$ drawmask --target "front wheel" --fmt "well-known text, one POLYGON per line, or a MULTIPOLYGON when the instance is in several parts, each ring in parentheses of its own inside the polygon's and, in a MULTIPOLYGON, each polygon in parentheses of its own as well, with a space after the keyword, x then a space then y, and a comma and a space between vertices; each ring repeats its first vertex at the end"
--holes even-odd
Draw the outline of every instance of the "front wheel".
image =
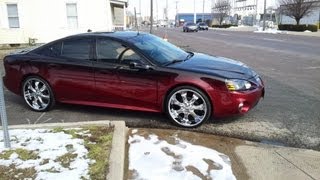
POLYGON ((22 94, 26 103, 32 110, 40 112, 46 111, 50 109, 54 104, 55 102, 53 94, 51 89, 48 83, 44 80, 40 78, 35 76, 31 76, 26 79, 22 84, 22 94))
POLYGON ((171 119, 173 123, 179 126, 186 127, 190 128, 199 126, 210 118, 211 114, 211 104, 208 97, 200 90, 196 88, 189 86, 181 86, 171 91, 167 98, 166 105, 166 110, 167 116, 171 119))

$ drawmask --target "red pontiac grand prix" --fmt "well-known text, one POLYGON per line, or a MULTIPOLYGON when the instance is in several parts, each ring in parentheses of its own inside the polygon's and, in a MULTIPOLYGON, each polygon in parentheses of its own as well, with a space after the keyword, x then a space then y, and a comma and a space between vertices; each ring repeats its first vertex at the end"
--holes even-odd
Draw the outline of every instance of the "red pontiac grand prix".
POLYGON ((5 74, 4 83, 9 90, 23 97, 27 105, 34 111, 47 111, 54 106, 55 102, 79 104, 153 112, 165 112, 171 121, 177 125, 185 127, 196 127, 212 117, 221 117, 246 113, 255 106, 264 95, 264 84, 257 73, 241 62, 226 58, 185 51, 153 35, 134 32, 99 32, 74 35, 48 43, 32 50, 27 50, 8 55, 4 59, 5 74))

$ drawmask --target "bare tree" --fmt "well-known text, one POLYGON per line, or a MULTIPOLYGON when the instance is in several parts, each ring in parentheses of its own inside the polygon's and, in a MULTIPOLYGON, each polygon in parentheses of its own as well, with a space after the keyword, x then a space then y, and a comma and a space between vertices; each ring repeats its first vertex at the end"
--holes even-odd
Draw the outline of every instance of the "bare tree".
POLYGON ((221 25, 225 17, 227 17, 229 15, 231 7, 230 2, 230 0, 217 0, 214 6, 214 8, 213 8, 216 13, 218 17, 219 25, 221 25))
POLYGON ((279 0, 280 6, 280 12, 285 15, 290 17, 296 20, 297 25, 299 25, 302 18, 310 15, 314 9, 318 6, 319 1, 313 0, 279 0))

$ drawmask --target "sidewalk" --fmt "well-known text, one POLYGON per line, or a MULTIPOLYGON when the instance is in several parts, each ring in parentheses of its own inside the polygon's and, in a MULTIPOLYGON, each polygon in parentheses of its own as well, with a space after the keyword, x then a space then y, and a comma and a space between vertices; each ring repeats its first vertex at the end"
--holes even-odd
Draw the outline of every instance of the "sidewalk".
POLYGON ((188 131, 159 129, 128 129, 123 121, 91 121, 89 122, 61 123, 10 126, 9 129, 38 129, 60 127, 68 128, 90 125, 109 126, 113 125, 115 128, 113 136, 111 153, 109 160, 109 172, 107 178, 111 180, 130 179, 218 179, 267 179, 295 180, 306 179, 314 180, 320 178, 320 152, 312 150, 284 147, 258 143, 237 139, 188 131))
MULTIPOLYGON (((189 176, 188 172, 203 179, 205 177, 217 177, 218 172, 222 170, 219 166, 218 160, 212 163, 216 166, 210 165, 206 159, 192 159, 195 165, 183 166, 183 162, 187 161, 202 154, 207 150, 202 150, 194 151, 192 157, 184 157, 190 145, 189 143, 214 150, 226 155, 231 160, 232 172, 236 179, 286 179, 290 180, 311 179, 320 179, 320 152, 311 150, 293 148, 270 145, 211 135, 185 131, 175 130, 145 129, 131 129, 128 134, 129 138, 129 154, 126 155, 129 162, 129 170, 126 176, 130 179, 144 179, 143 175, 148 176, 159 177, 164 173, 163 177, 167 177, 169 173, 174 173, 171 171, 179 171, 179 173, 185 173, 184 176, 189 176), (152 141, 156 136, 158 140, 152 144, 161 143, 160 150, 164 152, 161 157, 156 158, 155 154, 160 155, 155 146, 149 148, 145 141, 152 141), (156 168, 158 164, 163 164, 168 157, 176 157, 172 166, 163 166, 159 169, 156 168), (148 168, 151 163, 153 168, 152 172, 143 170, 143 168, 148 168), (180 168, 176 169, 177 159, 180 155, 180 168), (135 149, 139 148, 138 143, 141 143, 139 153, 135 152, 135 149), (207 171, 200 170, 203 165, 207 171), (183 151, 179 153, 179 146, 183 151), (176 147, 171 146, 176 145, 176 147)), ((175 176, 170 176, 179 179, 177 173, 175 176)), ((211 156, 206 155, 209 160, 211 156)), ((229 178, 233 176, 226 176, 229 178)))

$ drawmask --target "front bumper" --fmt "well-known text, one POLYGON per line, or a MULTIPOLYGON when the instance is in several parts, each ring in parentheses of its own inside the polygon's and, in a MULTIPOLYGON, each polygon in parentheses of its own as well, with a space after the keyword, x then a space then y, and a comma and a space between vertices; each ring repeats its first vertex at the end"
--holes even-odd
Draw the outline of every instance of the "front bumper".
POLYGON ((219 93, 215 92, 213 96, 214 96, 212 104, 213 104, 213 116, 216 117, 223 117, 237 115, 245 114, 246 113, 255 107, 264 96, 265 90, 263 86, 261 86, 256 89, 248 91, 236 92, 235 90, 234 92, 228 91, 224 92, 220 91, 219 93))

